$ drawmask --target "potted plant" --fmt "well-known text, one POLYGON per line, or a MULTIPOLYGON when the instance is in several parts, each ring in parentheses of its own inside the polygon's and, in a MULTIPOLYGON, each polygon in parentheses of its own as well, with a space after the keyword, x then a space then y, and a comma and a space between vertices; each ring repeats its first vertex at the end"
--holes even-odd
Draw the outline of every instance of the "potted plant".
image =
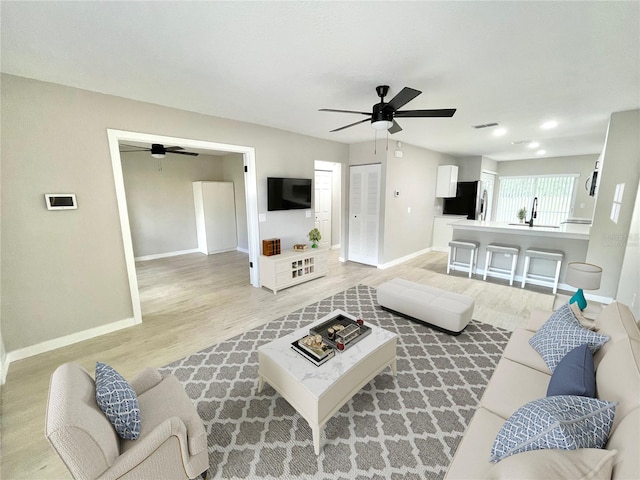
POLYGON ((527 211, 526 208, 522 208, 518 211, 517 216, 521 223, 525 223, 524 222, 526 218, 527 211))
POLYGON ((309 232, 308 237, 309 239, 312 243, 312 248, 317 248, 317 242, 321 240, 321 236, 320 232, 316 227, 309 232))

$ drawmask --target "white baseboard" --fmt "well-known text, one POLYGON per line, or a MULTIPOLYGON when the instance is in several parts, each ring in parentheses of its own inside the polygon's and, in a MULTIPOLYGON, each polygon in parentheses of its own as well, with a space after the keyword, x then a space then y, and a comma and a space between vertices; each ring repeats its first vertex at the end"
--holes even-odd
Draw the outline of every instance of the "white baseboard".
POLYGON ((433 249, 429 247, 429 248, 424 249, 405 256, 383 264, 380 264, 376 267, 379 269, 385 269, 405 262, 409 260, 429 252, 433 249))
POLYGON ((243 253, 249 254, 249 251, 247 247, 247 249, 239 247, 238 246, 236 250, 243 253))
POLYGON ((188 250, 184 250, 171 252, 167 252, 159 254, 149 255, 137 257, 134 258, 135 261, 145 261, 176 256, 194 253, 198 253, 201 251, 198 249, 190 249, 188 250))
POLYGON ((447 247, 440 247, 434 246, 430 248, 432 251, 443 252, 449 252, 449 248, 447 247))
MULTIPOLYGON (((135 325, 135 319, 132 317, 100 326, 42 342, 41 343, 8 352, 6 356, 6 361, 3 361, 3 369, 8 371, 10 363, 59 348, 73 344, 109 333, 126 328, 130 327, 135 325)), ((6 376, 6 372, 3 372, 3 383, 6 376)))
POLYGON ((341 248, 341 244, 335 244, 337 245, 333 245, 329 248, 332 250, 339 249, 341 248))

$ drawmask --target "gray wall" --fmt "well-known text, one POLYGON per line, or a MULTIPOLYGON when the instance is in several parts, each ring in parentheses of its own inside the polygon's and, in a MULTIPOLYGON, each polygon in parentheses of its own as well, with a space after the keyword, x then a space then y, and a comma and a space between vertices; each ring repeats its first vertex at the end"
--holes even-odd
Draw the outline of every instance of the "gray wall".
POLYGON ((627 241, 629 237, 633 209, 640 177, 640 110, 612 113, 601 163, 601 173, 598 188, 596 205, 590 235, 589 248, 587 254, 587 262, 599 265, 603 268, 601 287, 595 294, 616 298, 617 289, 627 241), (614 223, 610 218, 616 184, 625 183, 624 195, 618 223, 614 223))
MULTIPOLYGON (((590 197, 584 187, 586 179, 590 178, 599 155, 587 155, 541 158, 534 158, 527 160, 501 161, 497 163, 497 176, 543 175, 564 174, 580 174, 576 186, 574 208, 572 216, 577 217, 592 218, 595 205, 595 197, 590 197)), ((496 196, 499 190, 499 181, 497 181, 496 196)))
MULTIPOLYGON (((349 146, 271 128, 194 113, 9 75, 2 75, 1 87, 2 95, 2 211, 2 267, 2 338, 8 352, 133 317, 107 135, 107 128, 255 147, 259 213, 266 213, 266 177, 290 175, 313 178, 315 158, 347 164, 349 146), (76 193, 79 209, 67 211, 46 211, 43 193, 76 193)), ((305 218, 304 212, 294 211, 267 215, 267 221, 259 225, 261 238, 282 237, 284 248, 304 238, 313 225, 313 218, 305 218)))
POLYGON ((243 251, 248 251, 247 207, 246 203, 243 158, 242 154, 230 154, 223 157, 223 180, 233 182, 234 186, 238 248, 243 251))
MULTIPOLYGON (((382 265, 423 250, 431 246, 433 218, 436 213, 435 189, 436 185, 437 166, 447 164, 456 164, 455 157, 402 143, 403 158, 396 158, 392 148, 387 152, 385 148, 379 146, 375 155, 373 142, 350 145, 350 165, 373 163, 382 163, 381 221, 378 263, 382 265), (399 197, 394 197, 394 190, 400 191, 399 197)), ((343 214, 348 219, 348 211, 343 214)))
POLYGON ((223 180, 223 165, 221 156, 201 155, 195 157, 167 154, 164 159, 159 160, 151 157, 148 152, 141 153, 121 153, 123 173, 134 253, 135 257, 163 254, 194 249, 198 247, 193 190, 193 182, 204 180, 223 180))

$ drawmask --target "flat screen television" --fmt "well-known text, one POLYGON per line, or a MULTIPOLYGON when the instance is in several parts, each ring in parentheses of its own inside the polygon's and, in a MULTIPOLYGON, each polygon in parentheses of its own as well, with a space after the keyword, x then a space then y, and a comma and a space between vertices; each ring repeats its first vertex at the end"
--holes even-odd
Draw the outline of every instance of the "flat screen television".
POLYGON ((268 177, 267 180, 268 204, 268 211, 300 209, 310 209, 312 196, 312 179, 268 177))
POLYGON ((456 197, 444 198, 443 214, 466 215, 468 219, 476 219, 476 212, 478 193, 478 181, 473 181, 471 182, 458 182, 457 184, 456 197))

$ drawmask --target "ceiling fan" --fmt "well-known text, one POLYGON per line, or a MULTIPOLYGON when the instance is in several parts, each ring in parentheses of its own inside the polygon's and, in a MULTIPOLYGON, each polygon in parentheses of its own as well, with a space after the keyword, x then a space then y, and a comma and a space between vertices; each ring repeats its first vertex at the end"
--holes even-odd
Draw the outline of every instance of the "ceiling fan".
POLYGON ((374 104, 371 112, 366 112, 346 110, 328 109, 319 109, 319 111, 362 114, 370 117, 330 131, 333 132, 339 131, 365 122, 370 121, 373 128, 377 130, 388 130, 390 134, 396 133, 402 130, 394 118, 399 117, 452 117, 457 109, 403 110, 398 110, 423 92, 405 86, 394 98, 385 104, 384 99, 388 92, 390 86, 384 85, 375 87, 377 94, 380 98, 380 103, 374 104))
POLYGON ((140 152, 147 151, 151 152, 151 156, 155 158, 163 158, 167 153, 183 155, 194 156, 198 156, 198 153, 183 151, 181 151, 185 149, 179 146, 166 147, 161 144, 152 144, 151 148, 147 148, 130 145, 123 144, 123 146, 139 149, 137 150, 121 150, 121 152, 140 152))

